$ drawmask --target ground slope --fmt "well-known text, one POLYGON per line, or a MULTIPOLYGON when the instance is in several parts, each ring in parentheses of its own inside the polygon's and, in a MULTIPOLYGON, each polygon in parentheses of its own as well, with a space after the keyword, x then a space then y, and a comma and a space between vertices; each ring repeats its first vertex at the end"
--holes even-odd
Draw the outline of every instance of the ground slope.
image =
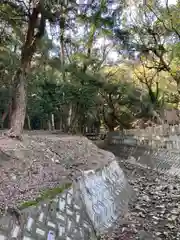
POLYGON ((13 207, 17 207, 24 201, 28 201, 33 200, 40 196, 42 191, 51 188, 56 188, 62 184, 69 183, 76 177, 80 175, 82 170, 96 169, 106 165, 114 159, 114 155, 98 148, 86 138, 78 136, 74 136, 64 135, 35 133, 35 134, 30 132, 23 135, 23 141, 19 141, 2 136, 0 138, 0 166, 1 164, 0 173, 0 207, 2 211, 5 207, 5 205, 13 207))

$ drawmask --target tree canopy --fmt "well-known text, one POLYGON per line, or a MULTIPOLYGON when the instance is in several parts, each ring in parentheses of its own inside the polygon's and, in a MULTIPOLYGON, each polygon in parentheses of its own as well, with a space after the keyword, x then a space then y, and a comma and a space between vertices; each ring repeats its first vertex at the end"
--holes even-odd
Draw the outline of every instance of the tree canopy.
POLYGON ((133 1, 98 0, 90 0, 85 3, 78 1, 52 1, 40 0, 36 1, 26 0, 1 0, 0 7, 0 95, 1 101, 0 110, 1 128, 9 128, 7 135, 11 137, 21 138, 23 127, 30 129, 60 129, 67 132, 82 133, 88 129, 98 129, 103 126, 111 131, 117 127, 122 128, 131 128, 137 119, 150 120, 157 123, 163 122, 162 109, 179 107, 180 81, 180 0, 173 4, 168 1, 137 1, 133 1))

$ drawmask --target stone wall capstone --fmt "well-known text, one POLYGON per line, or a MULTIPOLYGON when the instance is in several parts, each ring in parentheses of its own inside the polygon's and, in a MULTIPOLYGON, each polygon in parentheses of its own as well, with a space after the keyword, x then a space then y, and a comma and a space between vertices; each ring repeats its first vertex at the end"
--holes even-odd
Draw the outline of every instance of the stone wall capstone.
POLYGON ((139 146, 143 145, 148 146, 154 149, 160 148, 171 149, 176 149, 176 150, 180 149, 180 136, 179 138, 180 132, 180 125, 170 126, 165 125, 163 126, 151 127, 144 129, 135 129, 119 131, 109 132, 107 136, 106 140, 108 144, 127 144, 133 146, 139 146))
POLYGON ((180 125, 175 125, 171 126, 167 124, 163 124, 165 125, 160 125, 153 127, 148 127, 144 129, 133 129, 123 130, 123 134, 125 135, 129 135, 144 136, 150 136, 154 135, 158 136, 175 135, 180 135, 180 125))

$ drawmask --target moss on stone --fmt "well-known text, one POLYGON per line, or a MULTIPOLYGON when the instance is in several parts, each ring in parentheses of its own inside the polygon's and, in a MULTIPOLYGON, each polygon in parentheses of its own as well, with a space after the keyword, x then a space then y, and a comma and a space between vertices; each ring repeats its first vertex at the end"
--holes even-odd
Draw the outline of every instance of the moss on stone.
POLYGON ((52 199, 56 197, 57 195, 61 193, 65 190, 69 188, 72 184, 71 183, 67 183, 61 186, 50 189, 48 189, 44 191, 41 192, 39 197, 38 197, 34 200, 32 200, 26 201, 21 204, 20 203, 19 209, 22 210, 29 207, 38 205, 41 202, 48 199, 52 199))
POLYGON ((26 201, 22 203, 19 207, 20 210, 22 210, 29 207, 37 205, 39 203, 35 200, 28 200, 30 201, 26 201))

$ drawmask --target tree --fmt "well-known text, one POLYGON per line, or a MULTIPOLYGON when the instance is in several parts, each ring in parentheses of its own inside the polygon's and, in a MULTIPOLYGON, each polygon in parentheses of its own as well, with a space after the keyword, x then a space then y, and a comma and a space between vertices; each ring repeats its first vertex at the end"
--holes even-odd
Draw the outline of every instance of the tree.
MULTIPOLYGON (((38 44, 44 34, 45 30, 45 24, 47 17, 46 9, 45 8, 44 1, 41 0, 31 6, 29 1, 29 8, 27 9, 24 5, 19 2, 13 3, 10 1, 3 1, 1 10, 8 11, 13 15, 15 11, 15 16, 21 18, 20 23, 21 21, 21 26, 25 29, 26 33, 24 42, 21 49, 20 64, 13 77, 12 84, 13 84, 12 101, 12 107, 11 118, 10 129, 7 134, 8 136, 17 138, 21 138, 21 134, 23 129, 26 112, 26 104, 27 98, 26 100, 27 90, 27 77, 31 67, 31 63, 33 56, 37 49, 38 44), (27 21, 27 26, 23 24, 23 21, 27 21)), ((7 17, 7 22, 9 19, 7 17)))
POLYGON ((177 93, 174 89, 174 82, 178 82, 176 77, 180 58, 178 39, 179 26, 174 19, 176 15, 176 8, 157 4, 151 5, 150 1, 136 10, 135 19, 126 19, 124 10, 128 11, 127 5, 122 1, 117 5, 112 5, 111 1, 100 1, 92 0, 91 4, 78 4, 74 1, 66 3, 39 1, 33 6, 28 4, 28 2, 4 0, 0 8, 2 22, 0 28, 1 37, 0 42, 0 89, 2 102, 0 110, 2 126, 7 126, 9 116, 11 116, 9 136, 20 138, 25 118, 25 127, 34 128, 43 128, 47 129, 50 124, 65 131, 79 132, 83 133, 85 128, 94 124, 98 126, 100 122, 112 130, 119 126, 123 128, 129 128, 134 120, 138 118, 144 118, 149 119, 157 113, 162 106, 178 103, 177 93), (119 55, 118 60, 112 58, 111 53, 116 50, 119 55))
POLYGON ((130 25, 130 29, 129 33, 135 35, 134 40, 131 39, 136 49, 140 54, 140 56, 144 56, 152 61, 154 65, 146 66, 152 69, 156 69, 158 72, 165 71, 169 73, 171 77, 176 82, 178 91, 179 91, 180 81, 180 73, 178 67, 180 59, 179 56, 179 42, 180 36, 179 19, 177 15, 180 9, 179 3, 170 6, 167 0, 165 6, 157 2, 156 4, 150 4, 149 2, 141 6, 137 10, 137 14, 130 25))
POLYGON ((133 104, 130 100, 130 97, 133 97, 134 93, 136 96, 135 89, 132 84, 131 77, 131 71, 132 69, 130 65, 126 65, 120 64, 122 65, 111 67, 107 67, 107 66, 102 69, 101 72, 104 78, 104 82, 103 80, 102 83, 100 90, 100 93, 102 97, 102 105, 103 119, 109 131, 113 131, 118 125, 122 128, 128 128, 133 118, 133 116, 132 112, 130 108, 130 101, 132 105, 133 104))

